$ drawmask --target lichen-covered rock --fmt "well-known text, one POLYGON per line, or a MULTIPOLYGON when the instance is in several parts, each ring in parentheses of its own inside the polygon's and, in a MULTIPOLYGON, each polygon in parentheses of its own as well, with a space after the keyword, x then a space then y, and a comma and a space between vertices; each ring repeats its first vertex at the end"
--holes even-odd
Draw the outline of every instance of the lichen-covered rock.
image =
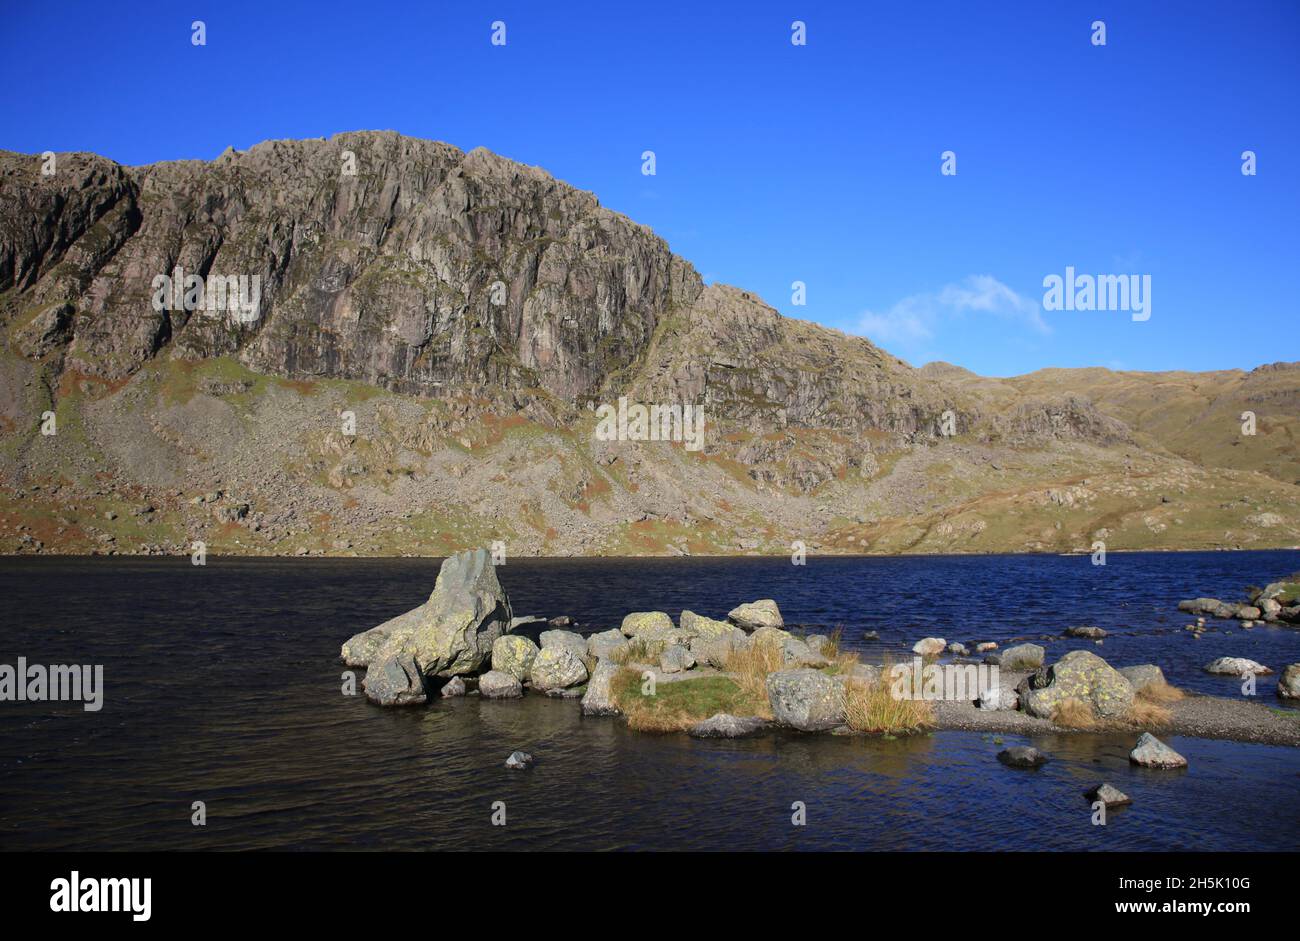
POLYGON ((710 637, 714 638, 728 636, 739 630, 732 624, 702 616, 688 610, 683 610, 679 617, 679 629, 690 637, 710 637))
POLYGON ((769 722, 759 717, 741 717, 724 713, 718 713, 696 724, 689 729, 688 734, 698 738, 735 738, 751 736, 765 728, 769 722))
POLYGON ((1003 670, 1014 671, 1033 670, 1043 666, 1046 652, 1042 646, 1030 643, 1026 643, 1001 650, 999 665, 1003 670))
POLYGON ((730 622, 745 631, 752 632, 764 627, 780 629, 784 627, 784 621, 777 603, 771 599, 762 599, 757 601, 742 604, 731 610, 727 617, 730 622))
POLYGON ((567 630, 548 630, 540 633, 541 649, 557 646, 567 649, 580 659, 585 660, 588 655, 588 643, 586 638, 576 632, 567 630))
POLYGON ((581 702, 581 710, 584 715, 595 716, 611 716, 620 715, 621 711, 613 701, 612 692, 612 681, 620 666, 607 659, 600 659, 591 674, 581 702))
POLYGON ((677 673, 693 669, 697 663, 688 648, 678 644, 674 644, 667 647, 660 656, 659 661, 661 671, 665 673, 677 673))
POLYGON ((586 652, 588 657, 597 661, 611 658, 628 648, 628 641, 625 635, 618 629, 610 629, 605 631, 593 634, 588 637, 586 652))
POLYGON ((945 651, 947 644, 945 638, 931 637, 921 639, 915 643, 912 648, 913 652, 921 656, 937 656, 945 651))
POLYGON ((660 639, 667 635, 672 634, 676 629, 668 614, 658 611, 650 612, 634 612, 625 616, 622 623, 621 630, 624 635, 631 638, 639 637, 660 639))
POLYGON ((506 635, 494 640, 491 655, 492 668, 497 671, 508 673, 521 682, 527 678, 529 670, 539 651, 538 647, 530 638, 520 635, 506 635))
POLYGON ((1149 686, 1159 686, 1167 683, 1160 666, 1152 664, 1143 664, 1119 668, 1119 672, 1128 680, 1133 687, 1135 692, 1139 692, 1149 686))
POLYGON ((522 697, 523 693, 522 684, 518 678, 512 674, 501 670, 492 670, 480 676, 478 686, 481 697, 489 699, 513 699, 522 697))
POLYGON ((1204 668, 1206 673, 1244 677, 1250 675, 1262 675, 1273 674, 1273 670, 1251 659, 1235 657, 1219 657, 1207 664, 1204 668))
POLYGON ((770 705, 775 719, 779 724, 804 731, 823 731, 842 725, 845 720, 845 692, 843 683, 817 670, 807 668, 774 672, 767 677, 766 686, 770 705))
POLYGON ((552 646, 541 650, 531 664, 529 675, 530 686, 542 692, 567 689, 579 685, 588 679, 588 672, 582 660, 565 647, 556 647, 552 646))
POLYGON ((1279 679, 1277 687, 1277 695, 1284 699, 1300 699, 1300 663, 1287 665, 1279 679))
POLYGON ((512 617, 509 600, 501 587, 489 554, 483 549, 455 554, 443 562, 429 600, 402 622, 401 628, 393 628, 371 661, 364 684, 367 697, 382 705, 400 705, 424 701, 423 677, 447 677, 477 673, 490 656, 495 640, 506 633, 512 617))
POLYGON ((1067 699, 1076 699, 1090 705, 1096 717, 1106 719, 1124 718, 1131 711, 1134 698, 1134 689, 1125 677, 1099 657, 1089 651, 1077 650, 1067 654, 1055 663, 1047 673, 1047 685, 1028 689, 1024 694, 1025 711, 1031 715, 1042 718, 1051 718, 1059 704, 1067 699))
POLYGON ((1143 732, 1129 756, 1130 762, 1140 766, 1161 769, 1174 769, 1187 767, 1187 760, 1181 755, 1149 733, 1143 732))

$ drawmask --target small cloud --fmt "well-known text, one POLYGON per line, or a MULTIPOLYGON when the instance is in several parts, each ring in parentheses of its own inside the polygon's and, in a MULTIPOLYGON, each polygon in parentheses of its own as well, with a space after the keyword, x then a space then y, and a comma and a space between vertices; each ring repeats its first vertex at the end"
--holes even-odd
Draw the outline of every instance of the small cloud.
POLYGON ((959 283, 947 285, 935 292, 912 295, 901 300, 884 312, 866 311, 860 316, 858 327, 860 333, 882 344, 916 345, 932 339, 945 321, 986 314, 1024 326, 1039 334, 1048 334, 1052 330, 1042 318, 1040 304, 1022 296, 990 275, 971 275, 959 283))

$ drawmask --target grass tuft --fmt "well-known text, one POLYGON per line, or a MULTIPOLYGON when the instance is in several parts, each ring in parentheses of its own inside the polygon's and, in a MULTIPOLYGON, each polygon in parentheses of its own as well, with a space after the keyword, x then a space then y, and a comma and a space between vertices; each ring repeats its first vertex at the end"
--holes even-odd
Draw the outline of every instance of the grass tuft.
POLYGON ((1082 730, 1094 729, 1098 724, 1091 705, 1079 699, 1071 697, 1061 701, 1052 712, 1051 720, 1054 724, 1063 728, 1082 730))
POLYGON ((886 663, 881 672, 881 680, 873 684, 857 679, 845 679, 846 724, 854 730, 888 735, 911 734, 933 727, 935 723, 933 705, 927 700, 895 697, 888 678, 891 664, 886 663))

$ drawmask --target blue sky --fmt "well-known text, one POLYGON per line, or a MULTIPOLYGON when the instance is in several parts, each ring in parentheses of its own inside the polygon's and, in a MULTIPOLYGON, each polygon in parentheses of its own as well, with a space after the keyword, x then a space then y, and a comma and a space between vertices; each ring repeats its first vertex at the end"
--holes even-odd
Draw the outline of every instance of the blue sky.
POLYGON ((129 164, 216 155, 266 139, 328 136, 349 129, 387 129, 495 152, 545 169, 658 232, 707 278, 754 290, 781 312, 866 336, 915 364, 941 358, 986 374, 1009 375, 1049 366, 1204 370, 1295 359, 1300 240, 1300 2, 1239 2, 691 3, 439 2, 318 4, 171 2, 9 4, 0 27, 0 148, 25 152, 90 150, 129 164), (1043 278, 1068 266, 1081 273, 1151 275, 1151 319, 1135 323, 1126 312, 1043 311, 1043 278), (1258 176, 1241 175, 1243 150, 1257 152, 1258 176), (206 22, 207 46, 192 46, 190 23, 206 22), (493 20, 506 22, 506 46, 489 43, 493 20), (795 19, 807 23, 807 46, 789 42, 795 19), (641 153, 655 150, 657 175, 641 175, 641 153), (939 173, 945 150, 957 154, 957 176, 939 173), (1106 22, 1106 46, 1091 44, 1093 20, 1106 22), (795 280, 807 284, 807 305, 791 304, 795 280))

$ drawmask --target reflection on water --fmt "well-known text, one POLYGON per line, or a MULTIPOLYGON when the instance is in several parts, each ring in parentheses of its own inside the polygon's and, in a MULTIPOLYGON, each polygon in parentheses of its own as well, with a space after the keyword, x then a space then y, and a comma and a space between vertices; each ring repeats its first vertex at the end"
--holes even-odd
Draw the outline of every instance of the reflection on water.
MULTIPOLYGON (((338 646, 346 636, 417 604, 428 594, 438 563, 412 560, 211 560, 200 570, 179 559, 8 560, 0 564, 0 588, 7 602, 4 662, 103 663, 107 690, 103 711, 85 714, 76 704, 0 703, 0 848, 6 849, 525 849, 1236 849, 1263 832, 1273 848, 1291 847, 1300 835, 1300 750, 1186 739, 1170 740, 1192 763, 1188 772, 1150 772, 1128 766, 1129 736, 1047 735, 1032 740, 1053 759, 1036 772, 1004 768, 994 759, 999 748, 1026 740, 955 732, 895 741, 785 733, 735 742, 631 734, 618 720, 581 718, 577 702, 534 698, 504 703, 465 698, 407 710, 383 710, 342 695, 338 646), (1106 779, 1135 799, 1097 828, 1082 792, 1106 779), (517 747, 533 752, 538 764, 528 772, 508 772, 503 758, 517 747), (190 826, 191 803, 207 803, 208 827, 190 826), (490 825, 492 802, 506 802, 507 826, 490 825), (807 826, 790 825, 795 801, 807 806, 807 826)), ((874 656, 934 633, 955 641, 1036 637, 1086 622, 1117 632, 1097 651, 1116 664, 1158 662, 1177 685, 1227 695, 1235 684, 1199 672, 1214 655, 1249 656, 1276 668, 1300 659, 1300 631, 1237 626, 1192 642, 1173 604, 1199 594, 1238 598, 1243 587, 1300 568, 1300 553, 1112 554, 1105 570, 1073 557, 814 559, 802 570, 780 560, 513 560, 500 573, 519 614, 572 614, 593 630, 615 625, 627 610, 688 608, 718 617, 739 600, 775 596, 791 622, 844 629, 846 644, 874 656), (880 645, 861 644, 863 630, 879 631, 880 645)), ((1047 646, 1053 657, 1086 643, 1056 640, 1047 646)), ((1275 703, 1271 680, 1260 693, 1275 703)))

